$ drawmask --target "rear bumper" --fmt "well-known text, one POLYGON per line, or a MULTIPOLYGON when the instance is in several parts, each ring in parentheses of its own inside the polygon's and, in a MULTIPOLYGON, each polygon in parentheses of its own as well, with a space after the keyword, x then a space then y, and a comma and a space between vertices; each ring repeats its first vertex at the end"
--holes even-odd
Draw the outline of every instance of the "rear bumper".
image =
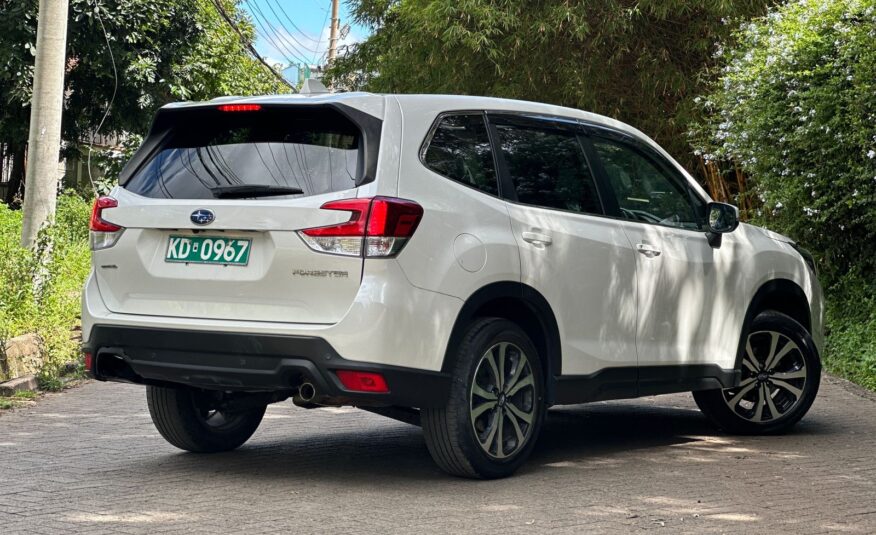
POLYGON ((439 407, 445 405, 451 381, 447 374, 419 369, 352 361, 342 358, 325 339, 319 337, 144 328, 94 324, 83 349, 93 355, 92 375, 97 379, 166 386, 181 385, 214 390, 294 393, 301 384, 308 381, 315 386, 319 398, 329 399, 334 404, 370 406, 439 407), (390 393, 359 393, 345 389, 335 374, 335 370, 355 370, 381 373, 386 380, 390 393))

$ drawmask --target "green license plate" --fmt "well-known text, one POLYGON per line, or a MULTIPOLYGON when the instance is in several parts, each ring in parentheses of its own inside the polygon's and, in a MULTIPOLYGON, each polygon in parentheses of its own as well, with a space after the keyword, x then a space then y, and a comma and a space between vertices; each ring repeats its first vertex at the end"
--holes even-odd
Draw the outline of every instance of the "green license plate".
POLYGON ((251 239, 232 238, 212 236, 190 236, 170 235, 165 261, 170 262, 207 264, 239 265, 244 266, 248 264, 251 247, 251 239))

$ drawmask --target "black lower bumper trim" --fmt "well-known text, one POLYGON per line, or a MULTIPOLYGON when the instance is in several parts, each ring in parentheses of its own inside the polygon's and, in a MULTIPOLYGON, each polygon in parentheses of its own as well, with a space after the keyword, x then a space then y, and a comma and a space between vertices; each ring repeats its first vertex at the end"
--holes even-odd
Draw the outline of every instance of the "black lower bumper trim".
POLYGON ((93 375, 100 380, 110 380, 159 385, 184 385, 201 388, 234 391, 295 391, 304 381, 315 385, 319 397, 330 399, 335 403, 369 406, 439 407, 445 405, 451 380, 447 374, 417 369, 352 361, 342 358, 326 340, 318 337, 271 335, 95 325, 83 349, 94 355, 93 375), (382 394, 353 392, 345 390, 334 371, 339 369, 369 371, 383 374, 391 392, 382 394))

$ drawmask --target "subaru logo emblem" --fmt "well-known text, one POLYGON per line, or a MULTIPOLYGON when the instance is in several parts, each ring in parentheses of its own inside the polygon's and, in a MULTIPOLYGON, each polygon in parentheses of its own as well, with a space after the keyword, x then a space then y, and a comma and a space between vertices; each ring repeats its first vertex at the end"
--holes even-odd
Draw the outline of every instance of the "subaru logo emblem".
POLYGON ((206 225, 214 221, 215 216, 212 210, 206 209, 198 209, 191 214, 190 218, 193 223, 199 225, 206 225))

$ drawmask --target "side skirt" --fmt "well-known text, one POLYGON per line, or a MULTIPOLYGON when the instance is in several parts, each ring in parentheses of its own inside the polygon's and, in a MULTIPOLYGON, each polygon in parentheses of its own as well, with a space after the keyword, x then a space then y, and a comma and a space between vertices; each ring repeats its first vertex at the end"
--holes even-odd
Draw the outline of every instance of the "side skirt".
POLYGON ((573 404, 597 401, 634 398, 653 395, 726 388, 737 385, 740 379, 740 372, 736 370, 725 370, 716 365, 696 364, 698 365, 684 365, 605 368, 593 374, 555 377, 557 387, 553 405, 573 404))

